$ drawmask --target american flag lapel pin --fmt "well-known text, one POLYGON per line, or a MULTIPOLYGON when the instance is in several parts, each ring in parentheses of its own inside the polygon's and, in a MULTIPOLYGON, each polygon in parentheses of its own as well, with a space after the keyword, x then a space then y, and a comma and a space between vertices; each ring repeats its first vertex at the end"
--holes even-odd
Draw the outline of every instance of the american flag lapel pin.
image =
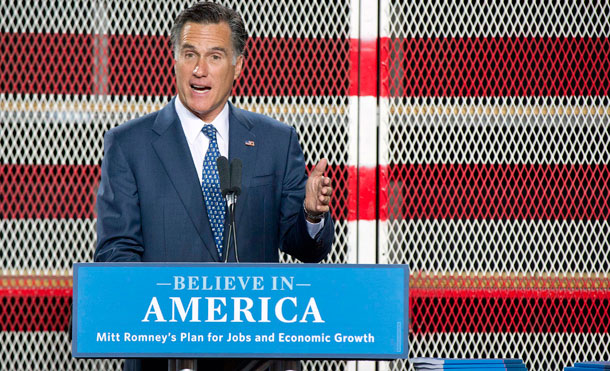
POLYGON ((245 141, 245 145, 248 146, 254 147, 255 146, 255 142, 251 140, 247 140, 249 141, 245 141))

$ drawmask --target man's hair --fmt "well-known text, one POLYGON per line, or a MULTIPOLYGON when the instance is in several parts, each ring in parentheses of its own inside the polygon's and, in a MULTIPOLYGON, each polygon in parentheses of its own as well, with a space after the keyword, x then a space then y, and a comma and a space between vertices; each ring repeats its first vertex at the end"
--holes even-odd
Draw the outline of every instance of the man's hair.
POLYGON ((237 12, 225 6, 211 2, 199 2, 181 12, 175 20, 171 30, 170 37, 176 60, 179 53, 180 38, 183 27, 188 22, 200 24, 213 24, 226 23, 230 26, 234 57, 233 64, 238 56, 244 54, 245 45, 248 37, 243 20, 237 12))

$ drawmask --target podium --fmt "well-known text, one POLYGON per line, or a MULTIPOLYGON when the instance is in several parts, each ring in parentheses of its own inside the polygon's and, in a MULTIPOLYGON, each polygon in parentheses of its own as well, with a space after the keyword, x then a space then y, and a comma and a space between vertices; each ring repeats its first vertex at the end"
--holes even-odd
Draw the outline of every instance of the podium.
POLYGON ((72 355, 78 358, 246 358, 269 359, 396 359, 408 357, 408 286, 409 273, 407 265, 332 265, 308 264, 134 263, 76 263, 74 267, 73 297, 74 301, 72 355))

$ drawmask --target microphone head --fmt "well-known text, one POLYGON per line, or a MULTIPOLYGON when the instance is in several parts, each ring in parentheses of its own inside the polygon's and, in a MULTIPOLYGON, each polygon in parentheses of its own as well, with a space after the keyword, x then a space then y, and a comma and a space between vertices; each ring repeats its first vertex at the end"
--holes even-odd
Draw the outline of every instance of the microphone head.
POLYGON ((223 197, 230 192, 230 187, 231 187, 229 175, 229 163, 227 158, 223 156, 217 157, 217 166, 219 177, 220 186, 221 192, 223 197))
POLYGON ((242 171, 242 162, 239 158, 235 158, 231 161, 230 168, 230 191, 235 193, 236 197, 241 193, 242 171))

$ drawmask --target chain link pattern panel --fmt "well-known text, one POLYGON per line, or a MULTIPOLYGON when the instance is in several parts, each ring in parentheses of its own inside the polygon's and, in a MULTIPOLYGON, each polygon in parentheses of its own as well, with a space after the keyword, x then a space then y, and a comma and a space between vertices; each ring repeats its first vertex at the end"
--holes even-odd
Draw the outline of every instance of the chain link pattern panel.
MULTIPOLYGON (((503 3, 442 0, 426 2, 389 1, 382 6, 380 142, 381 209, 388 219, 380 222, 380 263, 409 263, 411 270, 410 356, 473 358, 508 357, 523 359, 530 370, 558 370, 576 361, 610 359, 607 347, 609 295, 608 214, 610 210, 609 153, 606 143, 610 135, 609 84, 608 3, 542 3, 532 1, 503 3)), ((414 369, 406 361, 382 363, 383 370, 414 369)))
POLYGON ((604 274, 610 271, 610 250, 603 247, 610 241, 610 226, 607 221, 600 222, 590 221, 502 221, 447 219, 417 220, 400 220, 392 218, 387 224, 388 241, 401 241, 398 248, 388 249, 383 259, 392 262, 409 262, 410 270, 431 272, 438 274, 457 272, 480 273, 492 272, 496 273, 567 274, 578 276, 593 274, 604 274))
POLYGON ((389 2, 390 10, 382 25, 388 31, 387 35, 398 38, 415 37, 450 37, 539 36, 543 37, 574 36, 606 37, 610 35, 610 31, 607 27, 607 15, 610 10, 610 4, 603 2, 563 3, 540 3, 532 1, 510 2, 478 2, 466 0, 433 0, 424 2, 389 2))
MULTIPOLYGON (((49 1, 38 2, 1 2, 0 13, 12 15, 0 19, 0 252, 0 267, 3 277, 50 277, 69 276, 74 261, 91 261, 95 244, 95 202, 103 150, 103 134, 110 128, 163 107, 175 93, 172 56, 168 31, 175 16, 193 1, 49 1)), ((297 0, 259 2, 230 0, 222 2, 242 13, 250 35, 246 49, 246 66, 234 89, 232 101, 236 106, 271 116, 296 128, 309 171, 321 157, 328 157, 335 190, 332 208, 335 221, 336 243, 327 262, 345 263, 350 252, 347 245, 349 229, 347 219, 349 126, 357 124, 348 120, 350 24, 350 1, 312 2, 297 0)), ((119 370, 122 362, 113 360, 77 361, 71 358, 64 315, 69 315, 70 305, 50 288, 40 287, 35 290, 38 300, 29 296, 2 296, 3 310, 0 357, 10 361, 0 369, 119 370), (13 322, 23 323, 23 327, 9 328, 13 322)), ((314 370, 344 370, 345 362, 307 361, 304 368, 314 370)))
POLYGON ((18 344, 20 347, 3 347, 3 358, 2 370, 80 370, 105 371, 122 370, 122 361, 116 360, 77 360, 71 357, 70 343, 67 332, 63 331, 21 332, 3 332, 0 332, 0 342, 3 344, 18 344))
MULTIPOLYGON (((458 333, 442 334, 411 335, 409 339, 411 349, 410 352, 426 357, 460 358, 465 357, 484 357, 521 358, 529 370, 538 369, 538 361, 541 349, 550 344, 607 344, 610 338, 607 334, 571 334, 553 333, 531 334, 518 334, 488 333, 473 335, 458 333), (452 343, 453 347, 446 347, 446 343, 452 343)), ((603 346, 587 348, 581 347, 562 346, 554 349, 553 356, 545 370, 563 370, 564 365, 572 365, 576 362, 584 362, 593 359, 607 359, 607 355, 603 346)), ((410 365, 406 360, 396 362, 381 362, 380 370, 401 369, 407 369, 410 365)))

